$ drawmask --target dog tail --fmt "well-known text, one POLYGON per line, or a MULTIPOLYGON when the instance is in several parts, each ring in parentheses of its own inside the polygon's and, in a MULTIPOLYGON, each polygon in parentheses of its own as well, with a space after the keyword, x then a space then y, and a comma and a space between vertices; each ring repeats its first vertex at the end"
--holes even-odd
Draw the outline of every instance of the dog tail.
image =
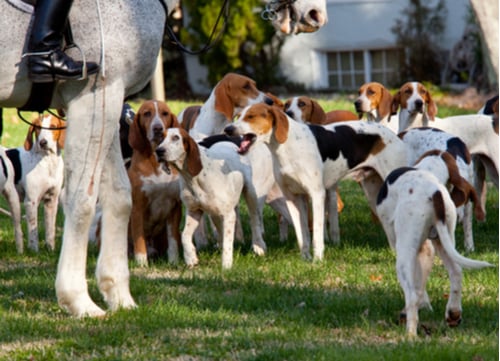
POLYGON ((457 216, 446 213, 453 213, 454 205, 452 201, 446 202, 441 191, 436 191, 432 197, 436 218, 435 227, 438 234, 440 242, 444 250, 452 260, 464 268, 477 269, 488 267, 493 267, 493 265, 487 262, 474 260, 463 256, 455 249, 454 233, 454 229, 449 229, 447 220, 451 215, 455 220, 457 216))

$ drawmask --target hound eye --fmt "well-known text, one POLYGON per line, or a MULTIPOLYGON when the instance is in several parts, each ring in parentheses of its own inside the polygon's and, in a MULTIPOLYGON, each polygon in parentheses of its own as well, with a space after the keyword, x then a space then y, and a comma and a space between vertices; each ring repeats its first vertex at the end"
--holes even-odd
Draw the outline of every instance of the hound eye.
POLYGON ((246 90, 250 90, 251 86, 252 85, 248 82, 242 87, 246 90))
POLYGON ((171 139, 174 141, 177 141, 181 138, 177 135, 173 135, 171 139))
POLYGON ((169 116, 169 113, 165 111, 166 112, 164 112, 161 114, 165 117, 169 116))
POLYGON ((143 116, 148 117, 152 116, 151 115, 151 112, 149 111, 147 111, 143 113, 143 116))
POLYGON ((404 92, 406 94, 411 95, 412 91, 411 89, 405 89, 404 92))
POLYGON ((284 108, 285 110, 289 109, 290 105, 290 103, 288 102, 286 103, 285 104, 284 108))
POLYGON ((304 107, 306 105, 305 102, 301 101, 299 101, 298 104, 299 107, 304 107))
POLYGON ((375 93, 376 92, 371 89, 368 89, 367 91, 367 95, 374 95, 375 93))

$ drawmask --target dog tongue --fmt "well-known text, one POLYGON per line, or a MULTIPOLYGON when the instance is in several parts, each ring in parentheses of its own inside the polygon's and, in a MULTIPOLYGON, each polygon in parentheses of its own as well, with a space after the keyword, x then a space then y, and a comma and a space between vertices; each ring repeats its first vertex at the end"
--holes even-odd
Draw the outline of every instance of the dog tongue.
POLYGON ((245 154, 249 149, 252 143, 251 140, 247 139, 248 138, 243 138, 243 140, 241 142, 238 152, 241 154, 245 154))

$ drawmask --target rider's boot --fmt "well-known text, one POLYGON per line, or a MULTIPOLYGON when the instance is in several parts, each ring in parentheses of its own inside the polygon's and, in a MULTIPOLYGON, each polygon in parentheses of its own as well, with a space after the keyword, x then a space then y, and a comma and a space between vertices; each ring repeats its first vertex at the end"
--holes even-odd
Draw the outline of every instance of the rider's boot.
POLYGON ((28 46, 28 67, 29 77, 34 83, 45 82, 49 82, 61 79, 78 79, 83 78, 85 74, 94 74, 99 70, 99 66, 94 62, 88 62, 76 61, 69 56, 65 54, 62 48, 63 33, 65 28, 68 16, 73 0, 38 0, 35 6, 34 19, 28 46))

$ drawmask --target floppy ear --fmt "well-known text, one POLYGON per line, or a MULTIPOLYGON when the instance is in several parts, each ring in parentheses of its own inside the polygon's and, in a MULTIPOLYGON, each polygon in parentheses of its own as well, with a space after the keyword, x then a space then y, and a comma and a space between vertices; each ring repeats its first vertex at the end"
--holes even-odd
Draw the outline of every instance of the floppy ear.
POLYGON ((31 125, 28 130, 27 136, 26 136, 24 144, 24 149, 27 151, 31 150, 33 146, 33 139, 34 135, 35 127, 34 125, 31 125))
POLYGON ((378 114, 379 118, 383 119, 391 114, 392 106, 392 97, 388 90, 384 87, 382 89, 382 94, 378 109, 378 114))
POLYGON ((310 123, 315 124, 324 124, 326 121, 326 115, 323 109, 320 105, 319 103, 314 100, 311 99, 311 110, 310 123))
POLYGON ((451 154, 447 152, 443 152, 441 156, 447 166, 449 175, 449 182, 453 185, 453 189, 451 190, 450 195, 454 203, 457 207, 467 203, 470 199, 474 204, 474 210, 476 218, 481 221, 485 219, 485 214, 481 206, 481 203, 472 185, 467 180, 460 176, 458 168, 455 160, 451 154))
POLYGON ((401 93, 399 90, 393 97, 391 104, 391 115, 392 115, 396 114, 398 110, 400 105, 401 93))
POLYGON ((427 111, 428 119, 432 121, 434 121, 438 111, 437 106, 433 100, 429 92, 427 92, 427 97, 426 101, 427 107, 427 111))
POLYGON ((194 177, 200 173, 203 167, 201 161, 199 149, 198 145, 190 135, 186 132, 181 132, 183 138, 187 156, 186 157, 186 166, 188 171, 190 175, 194 177))
MULTIPOLYGON (((59 149, 64 149, 65 139, 66 134, 66 130, 64 128, 59 130, 58 129, 59 134, 58 138, 57 143, 59 149)), ((63 124, 62 120, 59 120, 58 125, 58 127, 64 127, 64 122, 63 124)))
POLYGON ((275 107, 270 107, 270 110, 273 117, 274 135, 278 143, 283 144, 287 140, 288 136, 289 123, 286 114, 275 107))
POLYGON ((170 113, 172 122, 171 123, 168 127, 169 128, 179 128, 181 127, 176 115, 172 113, 170 113))
POLYGON ((141 119, 138 111, 137 112, 131 125, 129 130, 128 141, 133 150, 135 150, 146 155, 152 155, 152 149, 146 135, 141 126, 141 119))
POLYGON ((234 108, 231 100, 229 96, 229 91, 230 91, 226 85, 218 84, 215 89, 215 110, 225 115, 225 116, 229 121, 233 121, 233 116, 234 108))

